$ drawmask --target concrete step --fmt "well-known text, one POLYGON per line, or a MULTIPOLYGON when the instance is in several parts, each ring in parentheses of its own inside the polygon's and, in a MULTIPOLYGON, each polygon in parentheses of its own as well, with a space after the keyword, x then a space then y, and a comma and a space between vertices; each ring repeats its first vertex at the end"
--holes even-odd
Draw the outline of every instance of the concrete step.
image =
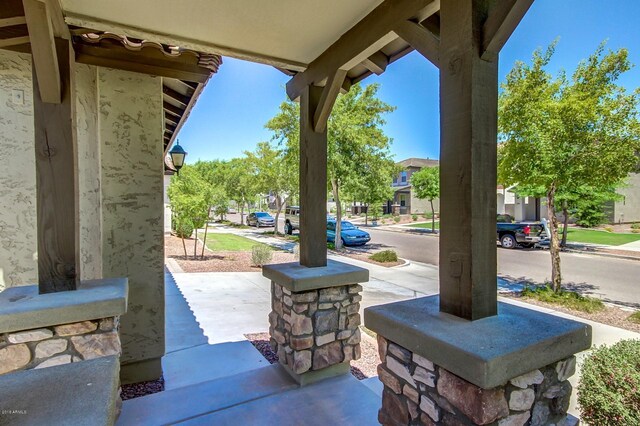
POLYGON ((162 358, 163 373, 165 381, 165 390, 175 389, 253 370, 268 366, 269 362, 260 354, 250 342, 244 341, 220 343, 212 345, 205 344, 169 353, 162 358))
POLYGON ((277 364, 264 367, 187 386, 125 401, 117 425, 161 425, 178 423, 189 419, 236 406, 243 407, 251 401, 287 391, 298 387, 297 383, 277 364))
POLYGON ((284 392, 255 399, 244 403, 196 417, 184 420, 179 424, 192 426, 203 425, 227 425, 231 426, 246 425, 312 426, 341 425, 378 425, 377 414, 381 404, 381 398, 364 384, 349 374, 315 383, 301 388, 293 388, 284 392))

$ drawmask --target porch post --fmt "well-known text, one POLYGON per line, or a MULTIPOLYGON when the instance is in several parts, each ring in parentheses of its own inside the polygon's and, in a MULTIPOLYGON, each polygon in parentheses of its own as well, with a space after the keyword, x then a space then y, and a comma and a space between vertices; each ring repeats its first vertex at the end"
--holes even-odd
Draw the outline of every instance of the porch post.
POLYGON ((483 23, 487 15, 489 2, 485 0, 449 0, 441 3, 440 71, 441 185, 441 228, 439 269, 440 287, 440 310, 472 321, 497 314, 496 206, 498 60, 496 55, 487 60, 481 59, 482 49, 483 23))
POLYGON ((38 79, 37 66, 33 67, 35 140, 36 168, 37 222, 38 277, 40 294, 46 293, 75 290, 79 279, 78 254, 78 185, 76 133, 74 127, 74 98, 72 79, 73 52, 69 40, 55 38, 55 49, 59 69, 61 92, 60 103, 47 103, 42 97, 40 85, 45 84, 38 79))
POLYGON ((327 132, 326 127, 321 131, 317 132, 314 123, 314 118, 324 89, 310 84, 303 91, 300 98, 300 162, 299 169, 300 203, 301 210, 300 217, 300 264, 307 267, 327 266, 326 225, 327 183, 327 132))

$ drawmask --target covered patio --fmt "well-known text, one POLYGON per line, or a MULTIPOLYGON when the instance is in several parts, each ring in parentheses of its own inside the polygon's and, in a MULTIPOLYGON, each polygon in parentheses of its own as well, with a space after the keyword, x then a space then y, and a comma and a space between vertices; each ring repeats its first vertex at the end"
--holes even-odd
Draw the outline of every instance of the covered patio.
MULTIPOLYGON (((33 402, 29 413, 52 424, 80 424, 87 413, 95 414, 96 425, 116 422, 118 381, 132 383, 160 377, 165 344, 165 304, 162 189, 164 158, 203 88, 227 55, 276 67, 291 78, 285 90, 290 99, 300 101, 300 208, 300 262, 263 267, 263 275, 271 281, 270 343, 281 359, 273 373, 300 391, 288 404, 270 407, 279 424, 298 424, 287 412, 321 385, 329 392, 352 394, 345 378, 351 361, 360 357, 361 294, 370 274, 366 269, 327 258, 326 241, 327 120, 338 95, 373 74, 379 74, 409 52, 416 50, 440 70, 441 149, 439 295, 366 308, 363 325, 377 333, 381 359, 382 400, 346 415, 328 401, 325 414, 339 423, 426 424, 555 424, 565 420, 576 353, 591 346, 591 326, 497 301, 495 239, 498 54, 534 0, 382 0, 246 2, 198 1, 177 6, 169 0, 89 2, 78 0, 9 0, 0 12, 0 137, 5 165, 0 198, 10 208, 0 212, 0 224, 7 242, 0 247, 0 268, 5 289, 0 296, 0 379, 12 384, 2 389, 15 400, 61 375, 78 384, 88 380, 87 370, 96 369, 104 373, 90 402, 85 400, 73 422, 51 404, 33 402)), ((238 405, 227 420, 263 422, 238 405)), ((29 421, 28 415, 7 417, 9 424, 29 421)), ((52 394, 62 404, 75 393, 52 394)), ((188 421, 207 425, 213 420, 203 416, 188 421)), ((220 388, 207 390, 213 399, 222 397, 220 388)))

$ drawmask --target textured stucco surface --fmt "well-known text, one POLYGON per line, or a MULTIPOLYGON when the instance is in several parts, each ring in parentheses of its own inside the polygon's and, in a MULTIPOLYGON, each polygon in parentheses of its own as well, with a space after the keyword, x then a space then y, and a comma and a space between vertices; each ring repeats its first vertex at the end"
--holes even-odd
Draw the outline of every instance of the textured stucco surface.
POLYGON ((121 323, 123 350, 121 362, 125 363, 161 357, 164 352, 163 199, 163 156, 162 135, 163 130, 162 91, 160 78, 110 69, 98 68, 99 96, 99 115, 102 170, 103 270, 105 278, 123 276, 129 278, 129 308, 121 323))
POLYGON ((37 283, 37 265, 35 254, 37 250, 36 235, 36 196, 33 112, 32 72, 30 55, 14 53, 0 50, 0 161, 2 168, 0 177, 0 290, 9 287, 37 283), (22 96, 23 102, 14 102, 14 94, 22 96))
POLYGON ((97 67, 80 64, 76 64, 76 112, 78 155, 79 210, 80 256, 80 275, 82 280, 98 279, 102 277, 101 201, 100 145, 98 131, 98 100, 97 67))
POLYGON ((612 223, 623 223, 640 222, 640 173, 631 173, 626 181, 626 186, 616 191, 622 196, 621 200, 615 202, 612 223))

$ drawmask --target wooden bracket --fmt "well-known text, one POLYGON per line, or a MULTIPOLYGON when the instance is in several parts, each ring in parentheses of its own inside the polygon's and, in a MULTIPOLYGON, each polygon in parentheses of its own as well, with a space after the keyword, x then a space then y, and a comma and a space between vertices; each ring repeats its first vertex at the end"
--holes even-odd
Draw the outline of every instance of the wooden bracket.
POLYGON ((381 75, 386 69, 389 63, 389 58, 382 52, 378 51, 363 61, 362 64, 369 70, 377 75, 381 75))
POLYGON ((489 11, 489 15, 483 26, 483 51, 480 57, 484 60, 494 60, 535 0, 502 0, 497 2, 495 7, 489 11))
POLYGON ((394 30, 394 32, 408 43, 422 55, 437 67, 439 67, 439 47, 440 43, 439 38, 424 27, 411 21, 402 21, 394 30))
POLYGON ((329 77, 326 85, 323 90, 314 114, 314 131, 320 133, 325 131, 330 113, 343 85, 347 72, 346 70, 341 70, 339 69, 329 77))

